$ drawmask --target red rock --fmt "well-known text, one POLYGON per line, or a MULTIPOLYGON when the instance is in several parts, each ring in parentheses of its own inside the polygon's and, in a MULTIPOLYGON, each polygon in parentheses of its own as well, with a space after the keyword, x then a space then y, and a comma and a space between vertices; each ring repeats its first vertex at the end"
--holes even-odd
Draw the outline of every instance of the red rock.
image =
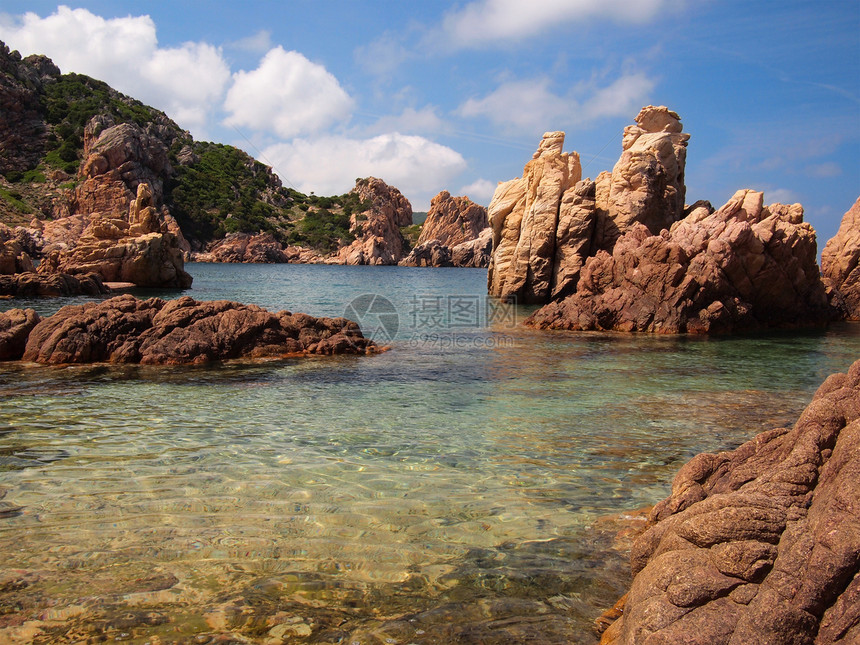
POLYGON ((634 577, 621 617, 600 643, 613 644, 653 643, 790 645, 860 642, 860 436, 860 360, 845 374, 832 375, 824 382, 793 428, 764 432, 732 452, 699 455, 680 470, 673 483, 671 496, 656 506, 651 513, 653 525, 635 541, 631 558, 634 577))
POLYGON ((351 192, 357 194, 362 201, 370 205, 365 211, 351 215, 350 231, 357 237, 351 244, 340 249, 336 256, 337 263, 352 265, 395 265, 407 255, 408 244, 400 231, 400 227, 412 225, 412 208, 407 198, 401 194, 399 190, 374 177, 357 180, 356 185, 351 192))
POLYGON ((433 198, 418 241, 418 245, 435 240, 450 248, 475 239, 488 227, 487 209, 473 202, 467 197, 454 197, 447 191, 442 191, 433 198))
POLYGON ((0 361, 16 360, 21 358, 24 351, 28 335, 41 319, 33 309, 13 309, 5 312, 0 312, 0 361))
POLYGON ((844 309, 845 316, 850 320, 860 320, 860 197, 845 214, 835 237, 828 241, 822 252, 822 274, 829 286, 839 292, 838 300, 844 309))
POLYGON ((157 364, 183 364, 242 358, 280 357, 295 354, 363 354, 377 351, 376 345, 362 335, 357 323, 341 318, 316 318, 304 314, 287 312, 271 313, 257 306, 225 301, 196 302, 188 296, 166 302, 160 299, 139 300, 130 295, 122 295, 103 302, 64 307, 34 327, 30 333, 22 360, 50 364, 103 362, 157 364))
POLYGON ((526 324, 547 329, 640 331, 663 333, 727 333, 772 327, 792 327, 825 324, 832 316, 816 262, 815 230, 802 221, 802 209, 780 205, 762 206, 762 192, 739 191, 726 205, 712 215, 703 206, 659 235, 653 235, 643 224, 636 224, 617 241, 611 254, 603 250, 587 260, 574 293, 565 299, 544 306, 527 319, 526 324))
POLYGON ((283 247, 271 234, 265 233, 254 235, 246 233, 233 233, 211 244, 205 253, 200 253, 193 256, 195 261, 212 262, 245 263, 285 263, 289 261, 289 256, 283 247))
POLYGON ((94 273, 74 275, 62 273, 43 274, 32 272, 25 272, 12 275, 0 275, 0 295, 15 297, 47 297, 82 295, 97 295, 110 293, 110 289, 102 280, 100 275, 94 273))

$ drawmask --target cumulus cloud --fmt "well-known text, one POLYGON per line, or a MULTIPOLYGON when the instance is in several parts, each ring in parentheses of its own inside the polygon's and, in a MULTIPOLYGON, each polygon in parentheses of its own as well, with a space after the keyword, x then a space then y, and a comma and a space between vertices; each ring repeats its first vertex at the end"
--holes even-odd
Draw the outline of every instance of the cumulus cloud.
POLYGON ((492 92, 481 98, 470 98, 459 107, 457 111, 463 117, 485 118, 510 130, 529 131, 542 130, 565 127, 579 126, 601 118, 630 115, 637 112, 655 86, 655 82, 643 73, 627 73, 605 87, 581 86, 564 96, 552 92, 550 78, 510 81, 503 83, 492 92))
POLYGON ((649 21, 670 5, 678 4, 678 0, 536 0, 530 3, 519 0, 477 0, 446 14, 441 29, 448 45, 458 47, 477 47, 490 44, 504 44, 536 35, 556 27, 561 24, 592 19, 606 19, 618 22, 640 23, 649 21))
POLYGON ((471 183, 460 188, 457 194, 468 196, 474 202, 488 206, 497 187, 498 183, 481 178, 471 183))
POLYGON ((285 138, 317 132, 340 120, 349 119, 353 105, 353 100, 340 85, 337 79, 322 66, 309 60, 298 52, 285 50, 279 46, 268 52, 254 71, 238 71, 233 77, 234 82, 227 94, 224 107, 230 113, 224 123, 229 126, 250 128, 256 131, 269 132, 285 138))
POLYGON ((194 130, 204 126, 206 116, 213 104, 219 100, 230 77, 229 69, 218 48, 204 43, 186 43, 176 48, 158 48, 155 23, 148 15, 106 19, 85 10, 59 6, 53 14, 43 18, 30 11, 18 19, 7 20, 2 26, 2 37, 10 47, 20 50, 23 55, 35 53, 48 55, 65 72, 82 73, 104 81, 116 89, 167 112, 184 127, 194 130))
POLYGON ((299 139, 270 146, 263 150, 261 160, 271 165, 284 181, 303 192, 315 192, 319 194, 341 194, 351 189, 357 177, 375 176, 398 188, 412 200, 425 199, 429 202, 429 196, 442 189, 454 177, 465 169, 467 163, 458 152, 422 137, 389 133, 366 139, 327 136, 313 139, 299 139))

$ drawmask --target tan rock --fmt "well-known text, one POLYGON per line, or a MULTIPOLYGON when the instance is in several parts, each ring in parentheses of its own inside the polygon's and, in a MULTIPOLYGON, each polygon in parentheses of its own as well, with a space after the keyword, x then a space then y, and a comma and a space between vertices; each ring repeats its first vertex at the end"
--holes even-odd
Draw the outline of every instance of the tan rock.
POLYGON ((822 274, 830 286, 839 292, 846 317, 851 320, 860 320, 860 197, 844 215, 837 235, 828 241, 822 252, 822 274))
POLYGON ((396 264, 407 255, 408 244, 400 231, 400 227, 412 225, 412 208, 407 198, 397 189, 388 185, 378 178, 370 177, 357 180, 356 185, 351 192, 357 194, 361 200, 370 206, 363 211, 352 215, 350 229, 356 238, 350 245, 339 249, 336 258, 339 263, 351 265, 391 265, 396 264))
POLYGON ((442 191, 433 198, 418 241, 418 245, 434 240, 450 248, 462 243, 474 240, 488 226, 487 209, 473 202, 467 197, 454 197, 447 191, 442 191))

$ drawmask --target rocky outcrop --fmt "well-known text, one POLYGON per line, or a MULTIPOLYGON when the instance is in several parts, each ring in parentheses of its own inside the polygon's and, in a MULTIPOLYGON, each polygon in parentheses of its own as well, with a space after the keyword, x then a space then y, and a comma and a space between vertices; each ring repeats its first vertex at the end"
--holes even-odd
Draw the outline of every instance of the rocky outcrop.
POLYGON ((541 305, 570 294, 575 290, 584 261, 601 249, 611 251, 617 239, 636 224, 644 225, 653 235, 668 228, 683 215, 685 194, 684 173, 688 135, 683 132, 678 115, 665 107, 647 106, 640 111, 635 124, 625 128, 622 154, 611 173, 601 173, 595 181, 582 180, 578 153, 562 154, 564 132, 546 133, 532 160, 527 164, 522 178, 499 184, 489 208, 489 218, 493 231, 493 252, 488 279, 489 294, 503 299, 541 305))
POLYGON ((408 256, 399 262, 399 266, 416 267, 452 267, 451 250, 448 246, 436 239, 432 239, 428 241, 417 245, 410 251, 408 256))
POLYGON ((103 282, 100 275, 95 273, 72 275, 62 273, 42 274, 34 272, 25 272, 12 275, 0 275, 0 296, 18 298, 41 297, 53 297, 83 295, 98 295, 110 293, 110 289, 103 282))
POLYGON ((616 240, 635 223, 643 224, 651 233, 656 234, 669 227, 682 216, 686 189, 684 182, 686 151, 689 135, 682 132, 682 126, 679 115, 664 106, 645 106, 635 118, 636 124, 625 127, 622 143, 622 154, 608 179, 609 187, 605 205, 601 202, 595 237, 596 248, 611 250, 616 240))
POLYGON ((36 166, 44 154, 48 132, 40 102, 39 95, 45 82, 49 82, 60 75, 60 70, 45 56, 29 56, 23 60, 17 51, 11 52, 6 44, 0 41, 0 174, 5 175, 9 172, 27 170, 36 166))
POLYGON ((670 496, 651 511, 652 526, 635 541, 632 554, 633 581, 620 619, 611 625, 600 642, 604 645, 624 645, 638 643, 813 645, 860 642, 860 360, 846 373, 828 377, 793 428, 766 431, 732 452, 698 455, 677 473, 670 496))
POLYGON ((17 360, 23 355, 27 339, 31 331, 42 320, 33 309, 13 309, 5 312, 0 312, 0 361, 17 360))
POLYGON ((333 263, 329 258, 325 258, 313 249, 300 246, 289 245, 283 250, 289 263, 315 264, 324 263, 333 263))
POLYGON ((203 262, 253 263, 285 263, 289 261, 288 256, 281 244, 270 234, 264 233, 253 235, 244 233, 233 233, 210 245, 205 253, 194 254, 193 260, 203 262))
POLYGON ((845 214, 836 236, 827 242, 821 257, 821 270, 827 284, 838 292, 838 305, 849 320, 860 320, 860 197, 845 214))
POLYGON ((814 229, 802 220, 803 210, 800 204, 763 206, 763 193, 743 189, 715 213, 703 205, 657 236, 637 222, 617 241, 611 254, 601 250, 585 263, 575 294, 537 310, 525 323, 543 329, 642 331, 664 333, 726 333, 773 327, 825 324, 832 316, 816 262, 816 242, 814 229))
POLYGON ((581 179, 581 167, 578 153, 563 153, 564 132, 550 132, 545 134, 531 161, 526 164, 523 177, 500 184, 496 190, 487 214, 493 231, 493 255, 488 274, 489 294, 505 300, 516 300, 522 303, 543 303, 548 301, 554 289, 553 271, 560 203, 565 192, 581 179))
POLYGON ((488 228, 487 209, 473 202, 467 196, 457 197, 453 196, 447 191, 442 191, 433 198, 418 241, 418 245, 436 240, 441 244, 451 248, 465 242, 476 239, 484 229, 488 228))
POLYGON ((32 243, 28 244, 27 240, 23 239, 26 234, 20 229, 12 229, 0 222, 0 275, 6 275, 35 270, 28 248, 32 243))
POLYGON ((451 249, 451 261, 454 267, 469 268, 485 268, 489 267, 492 253, 492 229, 488 226, 475 239, 458 244, 451 249))
POLYGON ((350 230, 356 238, 351 244, 339 250, 336 257, 339 263, 351 265, 395 265, 407 255, 408 245, 399 228, 412 225, 412 208, 407 198, 397 189, 374 177, 357 180, 355 188, 350 192, 358 195, 362 203, 370 204, 368 208, 350 217, 350 230))
POLYGON ((67 251, 56 251, 47 256, 39 266, 39 273, 46 275, 57 273, 79 274, 98 273, 105 282, 129 282, 141 287, 189 288, 193 279, 184 269, 183 255, 177 237, 168 231, 168 227, 152 204, 153 194, 148 184, 139 183, 135 198, 127 206, 127 218, 121 217, 116 211, 104 212, 93 217, 75 246, 67 251))
POLYGON ((316 318, 304 314, 287 312, 271 313, 257 306, 225 301, 198 302, 186 296, 169 302, 159 299, 140 300, 124 294, 102 302, 63 307, 54 315, 38 323, 30 332, 22 358, 26 361, 48 364, 84 363, 100 362, 156 364, 187 364, 229 359, 279 357, 298 354, 364 354, 378 350, 373 342, 363 337, 357 324, 343 318, 316 318))

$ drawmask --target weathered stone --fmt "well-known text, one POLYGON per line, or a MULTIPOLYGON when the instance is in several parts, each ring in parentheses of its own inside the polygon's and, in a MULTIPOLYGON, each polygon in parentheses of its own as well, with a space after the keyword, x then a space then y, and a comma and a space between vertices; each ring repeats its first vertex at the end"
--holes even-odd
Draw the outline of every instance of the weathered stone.
POLYGON ((104 362, 123 363, 170 364, 199 363, 225 359, 278 357, 296 354, 364 354, 378 350, 373 342, 363 337, 357 324, 343 318, 316 318, 304 314, 287 312, 271 313, 257 306, 225 301, 198 302, 186 296, 167 302, 160 299, 139 300, 130 295, 122 295, 103 302, 67 306, 35 326, 30 333, 22 360, 50 364, 104 362))
POLYGON ((636 223, 617 241, 611 254, 601 251, 587 260, 574 294, 537 310, 526 322, 534 327, 555 329, 641 331, 664 333, 727 333, 773 327, 794 327, 825 324, 832 316, 817 267, 815 232, 808 223, 798 222, 797 209, 780 205, 762 206, 762 193, 740 190, 725 206, 708 216, 705 209, 697 209, 693 217, 679 221, 670 230, 654 236, 644 225, 636 223))
POLYGON ((399 266, 418 267, 449 267, 453 266, 451 259, 451 251, 449 247, 436 239, 431 239, 414 247, 408 256, 399 262, 399 266))
POLYGON ((210 262, 249 263, 286 263, 290 261, 287 253, 280 243, 270 234, 264 233, 253 235, 246 233, 233 233, 211 244, 205 253, 200 253, 193 256, 195 261, 210 262))
POLYGON ((672 485, 672 495, 652 509, 652 526, 635 541, 632 557, 634 578, 622 615, 602 639, 603 645, 645 643, 679 643, 710 645, 770 644, 775 645, 854 643, 860 638, 860 432, 860 360, 846 373, 828 377, 792 430, 780 429, 763 433, 732 452, 699 456, 680 470, 672 485))
POLYGON ((64 273, 58 273, 44 274, 32 272, 25 272, 12 275, 0 275, 0 296, 21 298, 30 297, 51 297, 81 295, 97 295, 110 293, 110 289, 103 283, 101 276, 95 273, 72 275, 64 273))
POLYGON ((374 177, 369 177, 364 179, 359 179, 351 193, 357 194, 361 201, 370 206, 361 212, 352 214, 350 221, 350 231, 357 237, 351 244, 338 250, 337 263, 352 265, 391 265, 396 264, 407 255, 408 244, 400 231, 400 227, 409 226, 412 222, 412 206, 399 190, 374 177))
POLYGON ((20 359, 23 354, 28 336, 32 329, 42 320, 33 309, 13 309, 5 312, 0 312, 0 361, 15 360, 20 359))
POLYGON ((844 309, 844 315, 851 320, 860 320, 860 197, 844 215, 838 232, 826 245, 822 252, 821 270, 828 285, 839 293, 839 303, 844 309))
POLYGON ((467 268, 487 268, 490 264, 492 252, 492 229, 487 227, 473 240, 461 243, 451 248, 451 258, 452 264, 456 267, 467 268))
POLYGON ((433 198, 418 241, 418 245, 436 240, 442 245, 452 248, 460 244, 476 239, 484 229, 488 227, 487 209, 473 202, 467 197, 454 197, 447 191, 442 191, 433 198))
POLYGON ((0 275, 4 275, 34 271, 32 260, 30 255, 27 251, 27 244, 21 239, 20 230, 14 230, 5 225, 0 222, 0 275))

